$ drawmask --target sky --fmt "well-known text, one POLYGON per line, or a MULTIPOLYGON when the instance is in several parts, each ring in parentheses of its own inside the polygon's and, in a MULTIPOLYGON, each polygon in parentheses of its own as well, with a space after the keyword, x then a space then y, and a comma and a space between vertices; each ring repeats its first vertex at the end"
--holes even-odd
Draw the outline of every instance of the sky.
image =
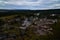
POLYGON ((0 9, 26 9, 35 10, 39 10, 52 9, 60 9, 60 0, 0 0, 0 9))

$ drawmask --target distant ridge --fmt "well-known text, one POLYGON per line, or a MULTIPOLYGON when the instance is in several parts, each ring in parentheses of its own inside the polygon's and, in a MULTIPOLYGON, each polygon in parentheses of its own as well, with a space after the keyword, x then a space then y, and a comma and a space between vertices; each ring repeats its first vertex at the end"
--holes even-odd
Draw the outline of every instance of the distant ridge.
POLYGON ((44 13, 42 14, 46 13, 55 14, 60 14, 60 9, 55 9, 43 10, 10 10, 4 9, 0 9, 0 16, 4 15, 8 15, 17 14, 22 14, 20 13, 24 14, 28 13, 26 14, 38 13, 44 13))
POLYGON ((0 9, 0 12, 12 12, 10 11, 15 12, 25 12, 29 11, 32 12, 30 11, 35 12, 41 12, 44 11, 42 12, 47 11, 50 12, 48 11, 52 12, 50 11, 56 12, 60 12, 60 9, 55 9, 43 10, 17 10, 13 9, 13 10, 4 9, 0 9))
MULTIPOLYGON (((0 9, 1 10, 32 10, 30 9, 0 9)), ((42 10, 60 10, 58 9, 39 9, 42 10)))

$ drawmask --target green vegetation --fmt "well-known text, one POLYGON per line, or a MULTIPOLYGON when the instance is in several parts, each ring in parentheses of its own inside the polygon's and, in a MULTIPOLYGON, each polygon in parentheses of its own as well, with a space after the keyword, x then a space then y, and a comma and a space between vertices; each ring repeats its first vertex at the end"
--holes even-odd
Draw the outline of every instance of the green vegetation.
MULTIPOLYGON (((24 35, 23 36, 21 36, 21 29, 19 28, 22 25, 17 22, 16 23, 12 23, 12 25, 13 27, 10 28, 8 26, 2 26, 3 28, 2 28, 3 33, 5 33, 8 34, 10 37, 11 35, 16 35, 16 40, 58 40, 59 39, 59 35, 60 35, 60 19, 57 18, 57 17, 53 17, 58 19, 58 22, 51 25, 51 27, 53 28, 53 34, 42 35, 44 36, 37 34, 34 33, 34 30, 33 27, 30 26, 30 27, 29 27, 26 30, 24 30, 24 35)), ((18 14, 17 13, 13 15, 9 16, 10 14, 8 14, 8 16, 2 16, 2 17, 0 17, 0 19, 2 19, 3 22, 2 24, 4 24, 5 21, 9 20, 9 19, 13 19, 15 16, 19 15, 19 17, 23 19, 24 16, 29 17, 29 16, 36 16, 32 14, 33 12, 30 14, 28 11, 27 14, 24 14, 24 11, 23 14, 21 13, 20 15, 18 11, 18 14), (4 19, 7 19, 7 20, 4 19), (29 13, 29 14, 28 13, 29 13), (16 14, 17 14, 17 15, 16 14)), ((47 17, 50 18, 49 14, 47 14, 47 13, 43 14, 42 13, 38 17, 40 18, 47 17)), ((1 21, 0 24, 1 24, 1 21)), ((11 13, 12 14, 12 13, 11 13)))

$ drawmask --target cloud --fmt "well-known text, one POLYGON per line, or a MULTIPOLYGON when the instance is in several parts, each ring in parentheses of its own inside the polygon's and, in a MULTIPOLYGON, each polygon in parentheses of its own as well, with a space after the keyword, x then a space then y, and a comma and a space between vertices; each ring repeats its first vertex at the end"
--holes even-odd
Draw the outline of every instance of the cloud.
POLYGON ((16 9, 35 9, 33 10, 37 9, 39 10, 40 9, 53 9, 57 8, 55 9, 60 8, 60 0, 7 0, 3 1, 5 0, 0 0, 0 6, 1 4, 0 8, 5 8, 6 10, 6 8, 8 9, 13 9, 11 8, 16 9), (9 7, 8 4, 9 5, 11 6, 9 7), (8 5, 8 8, 7 8, 7 7, 8 5), (12 7, 12 5, 13 5, 13 6, 12 7), (3 7, 3 6, 4 6, 5 7, 3 7), (22 7, 21 8, 21 6, 22 6, 22 7))
POLYGON ((42 0, 32 1, 28 0, 30 1, 24 0, 11 0, 7 1, 1 1, 5 3, 3 4, 7 4, 18 5, 24 5, 35 6, 40 5, 42 2, 42 0))

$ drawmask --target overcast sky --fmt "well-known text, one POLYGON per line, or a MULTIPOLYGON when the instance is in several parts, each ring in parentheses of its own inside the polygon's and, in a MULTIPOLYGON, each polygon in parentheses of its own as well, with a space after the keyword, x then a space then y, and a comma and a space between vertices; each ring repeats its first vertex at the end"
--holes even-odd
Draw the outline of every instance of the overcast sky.
POLYGON ((49 9, 60 9, 60 0, 0 0, 0 9, 25 9, 36 10, 49 9))

